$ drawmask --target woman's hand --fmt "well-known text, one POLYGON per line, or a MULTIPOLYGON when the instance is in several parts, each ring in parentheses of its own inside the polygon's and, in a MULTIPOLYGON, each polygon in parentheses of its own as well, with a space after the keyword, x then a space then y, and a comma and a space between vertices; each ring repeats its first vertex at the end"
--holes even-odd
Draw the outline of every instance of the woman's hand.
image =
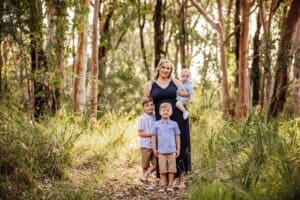
POLYGON ((189 93, 185 90, 180 90, 179 93, 180 96, 185 97, 189 97, 189 93))

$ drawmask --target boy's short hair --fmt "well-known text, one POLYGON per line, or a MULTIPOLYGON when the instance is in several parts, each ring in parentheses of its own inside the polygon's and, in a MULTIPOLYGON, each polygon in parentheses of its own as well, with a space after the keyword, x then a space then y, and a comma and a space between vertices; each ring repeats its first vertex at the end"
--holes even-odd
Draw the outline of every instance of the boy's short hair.
POLYGON ((152 97, 148 96, 147 97, 143 97, 142 100, 142 105, 143 107, 146 103, 153 102, 153 101, 152 97))
POLYGON ((166 102, 164 103, 162 103, 159 108, 160 111, 162 108, 168 108, 172 109, 172 105, 170 103, 166 102))

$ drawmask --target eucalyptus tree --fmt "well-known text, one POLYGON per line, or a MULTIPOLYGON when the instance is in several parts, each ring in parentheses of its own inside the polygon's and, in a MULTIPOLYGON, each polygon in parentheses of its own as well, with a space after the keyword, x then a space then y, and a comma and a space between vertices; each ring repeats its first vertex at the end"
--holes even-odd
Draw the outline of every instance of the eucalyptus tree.
POLYGON ((79 20, 80 17, 80 20, 78 30, 78 36, 77 41, 78 39, 77 47, 75 65, 74 67, 75 69, 74 85, 73 92, 73 110, 76 112, 80 111, 81 112, 85 112, 86 106, 86 84, 87 62, 87 50, 88 28, 88 19, 90 0, 84 0, 78 4, 77 12, 76 13, 79 20))
POLYGON ((213 28, 215 30, 216 30, 219 35, 219 46, 220 50, 219 54, 221 63, 222 81, 222 108, 223 116, 226 117, 230 116, 231 109, 231 99, 229 91, 229 87, 227 71, 227 65, 225 47, 226 36, 225 33, 225 27, 222 10, 222 4, 220 0, 217 1, 218 11, 218 20, 214 22, 213 18, 208 15, 208 14, 201 5, 194 0, 189 0, 192 4, 213 28))
POLYGON ((297 26, 297 27, 294 38, 294 47, 295 45, 294 54, 294 59, 295 57, 294 64, 294 71, 293 69, 294 75, 294 80, 293 95, 294 111, 297 116, 299 116, 300 114, 300 21, 299 19, 297 26))
POLYGON ((96 119, 97 115, 97 107, 98 103, 97 96, 97 89, 98 83, 97 85, 98 79, 98 53, 98 20, 99 4, 99 0, 94 0, 93 22, 92 39, 92 57, 91 76, 91 81, 90 100, 90 119, 92 120, 96 119))
POLYGON ((270 106, 267 114, 271 117, 275 117, 283 111, 284 105, 286 101, 287 94, 288 88, 288 69, 291 63, 292 53, 291 55, 292 45, 292 39, 294 34, 296 30, 297 24, 300 18, 300 1, 296 0, 292 0, 289 6, 289 9, 286 17, 283 18, 281 32, 281 36, 279 44, 280 47, 278 51, 276 66, 275 73, 275 82, 272 96, 270 106))

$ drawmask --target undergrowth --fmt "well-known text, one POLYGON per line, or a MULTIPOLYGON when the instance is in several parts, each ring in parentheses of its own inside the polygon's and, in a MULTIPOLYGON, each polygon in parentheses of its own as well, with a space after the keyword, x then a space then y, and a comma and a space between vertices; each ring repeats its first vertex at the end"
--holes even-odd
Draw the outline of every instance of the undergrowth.
POLYGON ((217 117, 217 114, 209 114, 202 112, 199 122, 191 124, 193 129, 192 136, 192 151, 194 167, 193 172, 193 176, 187 196, 188 199, 295 199, 299 198, 300 190, 299 186, 300 180, 300 158, 299 154, 300 146, 300 119, 284 119, 270 120, 263 116, 250 116, 245 122, 225 121, 217 117))

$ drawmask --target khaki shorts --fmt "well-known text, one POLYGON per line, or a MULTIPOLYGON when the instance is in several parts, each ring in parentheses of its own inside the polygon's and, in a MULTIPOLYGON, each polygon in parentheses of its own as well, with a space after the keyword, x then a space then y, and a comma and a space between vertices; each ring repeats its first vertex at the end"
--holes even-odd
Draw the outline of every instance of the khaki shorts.
POLYGON ((170 153, 168 154, 158 154, 159 170, 161 174, 170 173, 176 173, 176 153, 170 153))
POLYGON ((141 149, 141 164, 143 169, 147 169, 150 165, 151 162, 152 166, 157 166, 157 160, 153 153, 152 149, 142 148, 141 149))

